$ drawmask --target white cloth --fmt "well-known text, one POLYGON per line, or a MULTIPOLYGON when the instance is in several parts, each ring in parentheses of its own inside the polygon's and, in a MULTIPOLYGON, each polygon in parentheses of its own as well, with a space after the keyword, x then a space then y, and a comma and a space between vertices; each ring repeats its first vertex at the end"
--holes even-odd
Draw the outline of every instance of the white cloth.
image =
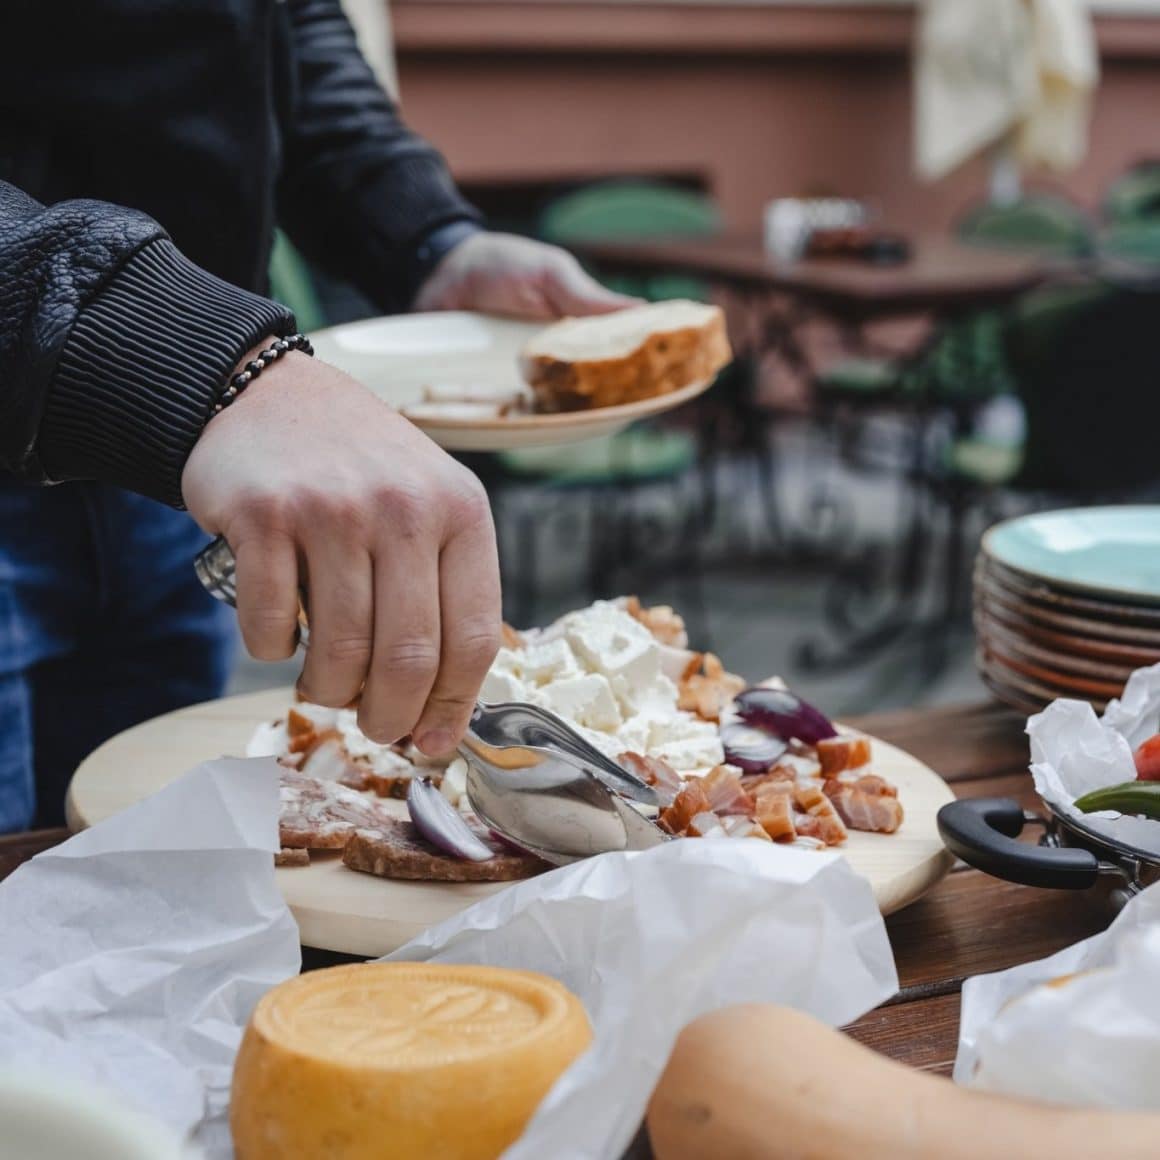
POLYGON ((1021 165, 1065 170, 1079 163, 1086 150, 1090 103, 1100 72, 1091 15, 1083 0, 924 0, 919 22, 915 69, 915 164, 920 177, 931 180, 941 178, 985 148, 1006 142, 1021 165))

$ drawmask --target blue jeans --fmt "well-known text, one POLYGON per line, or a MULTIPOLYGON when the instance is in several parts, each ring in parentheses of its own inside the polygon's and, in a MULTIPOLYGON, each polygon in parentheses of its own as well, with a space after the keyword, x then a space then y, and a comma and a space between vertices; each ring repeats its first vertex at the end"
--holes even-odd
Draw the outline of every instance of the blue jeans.
POLYGON ((82 759, 107 738, 154 715, 221 695, 231 670, 236 634, 234 615, 203 592, 190 565, 207 538, 188 515, 106 485, 77 482, 44 489, 0 478, 0 832, 63 824, 63 805, 69 779, 82 759))

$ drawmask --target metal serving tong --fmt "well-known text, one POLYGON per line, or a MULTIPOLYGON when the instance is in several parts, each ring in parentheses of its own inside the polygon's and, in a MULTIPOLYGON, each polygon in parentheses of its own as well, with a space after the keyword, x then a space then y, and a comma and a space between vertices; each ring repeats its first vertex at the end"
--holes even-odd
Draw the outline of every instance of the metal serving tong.
MULTIPOLYGON (((476 704, 467 732, 458 750, 468 766, 467 791, 469 802, 485 824, 514 844, 557 866, 608 851, 648 849, 667 840, 667 835, 628 802, 655 808, 660 804, 654 789, 603 754, 564 721, 544 708, 524 703, 476 704)), ((195 559, 195 570, 203 586, 218 600, 236 606, 235 560, 229 545, 219 536, 195 559)), ((304 609, 300 608, 300 645, 305 647, 310 639, 304 609)))

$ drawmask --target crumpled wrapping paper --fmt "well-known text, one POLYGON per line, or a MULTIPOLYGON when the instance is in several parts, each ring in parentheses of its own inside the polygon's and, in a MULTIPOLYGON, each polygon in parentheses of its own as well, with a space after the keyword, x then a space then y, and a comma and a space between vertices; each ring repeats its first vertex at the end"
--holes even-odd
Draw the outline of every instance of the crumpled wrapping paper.
POLYGON ((892 952, 869 883, 855 874, 840 855, 789 850, 756 841, 678 841, 646 852, 605 855, 514 886, 420 936, 388 959, 510 966, 536 970, 557 978, 582 999, 594 1026, 595 1044, 555 1085, 519 1142, 507 1151, 504 1160, 601 1160, 618 1157, 632 1140, 679 1030, 699 1014, 730 1004, 767 1001, 792 1006, 834 1025, 848 1023, 898 990, 892 952))
POLYGON ((1027 731, 1031 740, 1031 768, 1036 790, 1044 799, 1084 825, 1112 839, 1160 857, 1160 822, 1146 818, 1120 815, 1106 811, 1086 814, 1073 808, 1075 799, 1092 790, 1136 780, 1133 752, 1147 738, 1160 731, 1160 664, 1133 672, 1120 699, 1111 701, 1101 719, 1087 702, 1060 699, 1029 720, 1027 731))
POLYGON ((277 850, 278 768, 274 762, 221 759, 197 767, 155 795, 29 861, 0 885, 0 925, 5 948, 0 958, 0 1057, 80 1086, 97 1089, 165 1123, 179 1139, 195 1137, 210 1157, 230 1155, 225 1117, 234 1056, 251 1009, 266 988, 295 974, 301 965, 297 929, 275 882, 272 854, 277 850))
MULTIPOLYGON (((196 1140, 207 1160, 230 1160, 226 1114, 233 1059, 246 1021, 260 994, 300 969, 296 927, 276 885, 271 854, 277 849, 277 767, 271 759, 219 760, 200 766, 161 792, 29 862, 0 887, 0 914, 6 949, 0 963, 0 1053, 100 1089, 162 1119, 176 1135, 196 1140)), ((543 971, 565 982, 584 1002, 597 1032, 593 1047, 556 1085, 509 1159, 608 1160, 629 1144, 678 1030, 697 1014, 726 1004, 764 1000, 792 1005, 836 1025, 851 1020, 890 996, 898 988, 892 954, 871 888, 839 855, 788 850, 759 841, 676 842, 643 853, 608 855, 554 871, 492 896, 402 948, 392 958, 500 964, 543 971)))
POLYGON ((1132 899, 1108 930, 1045 959, 993 974, 972 978, 964 985, 959 1047, 954 1074, 956 1082, 991 1091, 1053 1102, 1128 1110, 1160 1110, 1160 900, 1160 883, 1132 899))

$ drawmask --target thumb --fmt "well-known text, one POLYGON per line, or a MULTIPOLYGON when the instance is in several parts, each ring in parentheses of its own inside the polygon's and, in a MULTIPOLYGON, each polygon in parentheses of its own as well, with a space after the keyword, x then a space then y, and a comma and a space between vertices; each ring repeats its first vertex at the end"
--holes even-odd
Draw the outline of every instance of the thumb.
POLYGON ((641 304, 641 299, 616 292, 604 286, 589 275, 571 255, 566 255, 564 260, 552 264, 545 272, 543 283, 544 296, 557 314, 577 316, 606 313, 641 304))

